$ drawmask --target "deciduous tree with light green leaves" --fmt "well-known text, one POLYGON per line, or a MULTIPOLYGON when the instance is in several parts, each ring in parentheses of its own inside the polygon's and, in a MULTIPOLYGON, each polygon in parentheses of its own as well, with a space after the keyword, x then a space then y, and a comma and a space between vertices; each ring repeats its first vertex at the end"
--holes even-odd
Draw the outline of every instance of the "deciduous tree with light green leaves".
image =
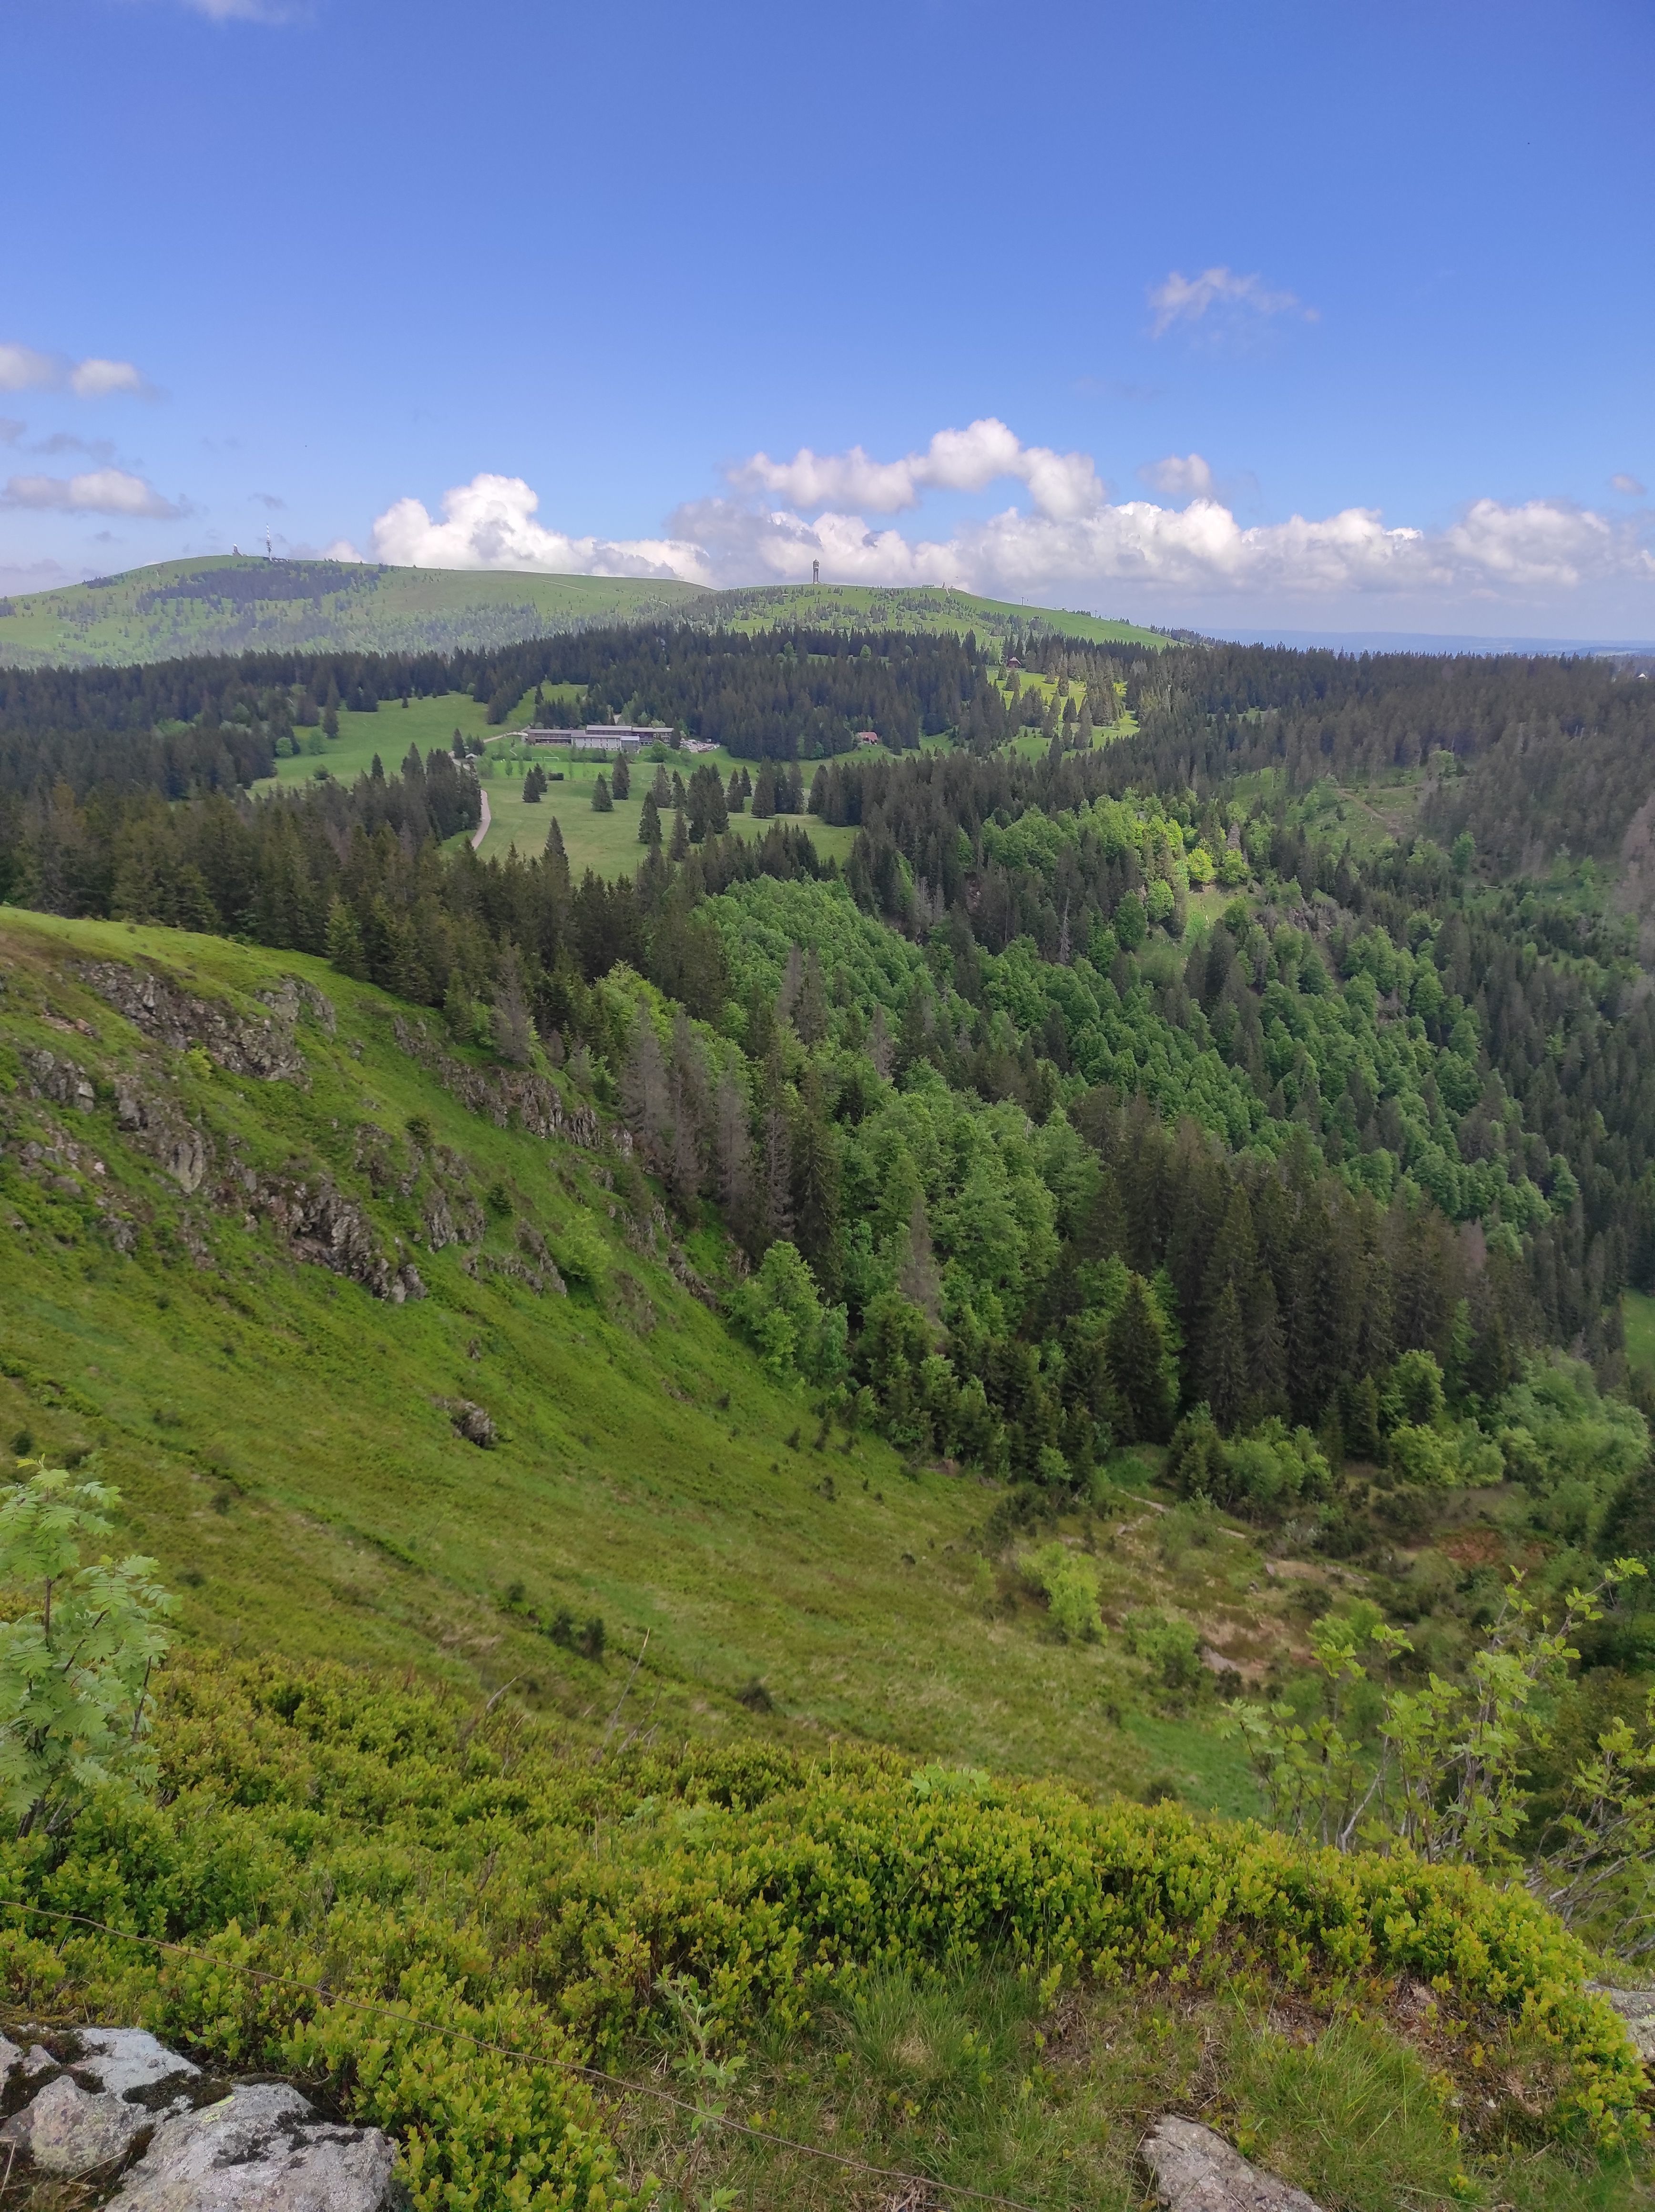
POLYGON ((1310 1635, 1323 1685, 1322 1711, 1301 1723, 1288 1705, 1237 1705, 1228 1726, 1243 1741, 1270 1801, 1273 1822, 1293 1834, 1338 1849, 1403 1850, 1428 1863, 1461 1863, 1515 1874, 1564 1921, 1617 1955, 1638 1958, 1655 1947, 1655 1698, 1641 1730, 1617 1717, 1573 1770, 1560 1808, 1544 1822, 1531 1826, 1530 1762, 1549 1741, 1556 1700, 1579 1653, 1569 1639, 1582 1625, 1598 1620, 1620 1585, 1646 1572, 1641 1561, 1623 1559, 1610 1566, 1594 1591, 1572 1590, 1554 1622, 1514 1575, 1499 1611, 1459 1682, 1429 1673, 1422 1687, 1396 1686, 1384 1678, 1413 1647, 1367 1604, 1318 1623, 1310 1635), (1383 1684, 1381 1714, 1373 1741, 1352 1718, 1362 1696, 1383 1684))
POLYGON ((79 1481, 40 1461, 26 1463, 23 1476, 0 1504, 0 1786, 4 1808, 21 1833, 64 1831, 89 1797, 109 1787, 144 1790, 155 1782, 155 1764, 148 1742, 150 1674, 171 1640, 161 1622, 174 1603, 156 1580, 154 1560, 136 1555, 82 1564, 82 1545, 109 1532, 106 1510, 120 1502, 118 1490, 95 1480, 79 1481))

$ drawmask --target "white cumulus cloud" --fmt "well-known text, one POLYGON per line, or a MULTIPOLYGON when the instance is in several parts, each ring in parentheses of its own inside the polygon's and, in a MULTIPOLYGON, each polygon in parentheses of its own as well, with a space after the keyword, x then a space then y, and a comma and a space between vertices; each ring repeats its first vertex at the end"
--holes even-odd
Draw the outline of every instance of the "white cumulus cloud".
POLYGON ((793 507, 856 507, 889 514, 913 507, 927 489, 978 492, 1000 477, 1024 481, 1040 512, 1058 516, 1077 515, 1101 505, 1106 494, 1089 455, 1026 446, 997 417, 978 419, 963 429, 939 430, 924 450, 888 463, 874 459, 858 445, 840 454, 819 455, 804 447, 790 460, 776 461, 761 451, 726 472, 736 489, 764 492, 785 500, 793 507))
POLYGON ((1154 489, 1170 498, 1209 497, 1214 493, 1215 481, 1209 464, 1198 453, 1193 452, 1186 456, 1170 455, 1138 470, 1139 477, 1154 489))
POLYGON ((1149 303, 1153 312, 1152 334, 1158 338, 1179 322, 1198 323, 1215 307, 1267 318, 1283 313, 1296 313, 1307 320, 1318 320, 1318 310, 1305 307, 1292 292, 1269 289, 1258 274, 1238 274, 1225 265, 1215 265, 1191 277, 1176 270, 1148 292, 1149 303))
POLYGON ((0 343, 0 391, 67 390, 80 397, 93 399, 121 394, 152 398, 153 388, 134 363, 100 357, 89 357, 77 362, 62 355, 48 354, 19 343, 0 343))
POLYGON ((1617 472, 1609 480, 1611 489, 1624 495, 1640 498, 1646 496, 1646 487, 1634 476, 1627 472, 1617 472))
POLYGON ((471 569, 494 568, 707 581, 705 561, 698 547, 669 539, 615 541, 569 535, 537 523, 538 496, 522 478, 485 473, 444 494, 440 522, 415 498, 404 496, 376 519, 372 527, 373 559, 390 565, 471 569))
POLYGON ((178 518, 185 511, 139 477, 113 466, 83 472, 67 478, 40 475, 15 476, 8 480, 0 503, 10 507, 170 520, 178 518))
POLYGON ((1616 520, 1558 500, 1476 501, 1449 526, 1434 531, 1390 520, 1367 506, 1245 527, 1216 490, 1211 468, 1201 454, 1169 455, 1141 471, 1159 497, 1112 501, 1090 456, 1026 446, 997 418, 985 418, 961 430, 940 431, 922 451, 883 462, 858 447, 826 456, 804 448, 786 462, 760 454, 729 471, 732 492, 679 507, 658 538, 618 541, 571 534, 538 519, 539 498, 523 478, 484 473, 447 492, 435 519, 417 498, 399 499, 373 523, 369 558, 397 565, 676 578, 718 586, 809 580, 815 563, 827 581, 953 586, 997 596, 1094 604, 1104 595, 1171 615, 1194 603, 1325 601, 1354 595, 1526 601, 1575 594, 1585 586, 1655 585, 1655 565, 1640 520, 1616 520), (867 520, 915 504, 926 489, 970 491, 1009 477, 1028 487, 1028 501, 931 535, 867 520))

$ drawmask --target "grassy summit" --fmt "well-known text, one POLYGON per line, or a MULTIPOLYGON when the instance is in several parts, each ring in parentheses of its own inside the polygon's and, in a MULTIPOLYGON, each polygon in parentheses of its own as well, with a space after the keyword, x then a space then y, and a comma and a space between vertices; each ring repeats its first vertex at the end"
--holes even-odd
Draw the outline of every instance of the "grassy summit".
POLYGON ((997 635, 1036 623, 1077 638, 1161 647, 1166 641, 1132 625, 938 590, 887 590, 859 586, 769 586, 717 593, 676 580, 398 568, 320 561, 209 556, 155 564, 91 582, 0 601, 0 666, 142 665, 196 653, 265 651, 450 652, 486 648, 598 623, 692 619, 752 629, 786 623, 997 635))

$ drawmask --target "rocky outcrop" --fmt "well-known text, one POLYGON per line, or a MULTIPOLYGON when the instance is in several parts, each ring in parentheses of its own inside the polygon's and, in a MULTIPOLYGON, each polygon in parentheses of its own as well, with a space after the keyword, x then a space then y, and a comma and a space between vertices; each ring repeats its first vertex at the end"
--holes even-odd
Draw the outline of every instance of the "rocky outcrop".
POLYGON ((57 1104, 89 1115, 94 1109, 96 1102, 94 1085, 83 1069, 66 1058, 60 1059, 48 1049, 25 1054, 25 1065, 37 1095, 57 1104))
POLYGON ((116 1079, 115 1113, 118 1127, 138 1144, 188 1195, 198 1189, 210 1162, 206 1139, 171 1101, 143 1087, 128 1077, 116 1079))
POLYGON ((482 1449, 492 1449, 497 1439, 497 1432, 492 1419, 484 1408, 473 1401, 461 1400, 439 1401, 448 1413, 456 1434, 466 1441, 482 1449))
POLYGON ((588 1105, 567 1103, 556 1083, 533 1071, 472 1069, 444 1052, 422 1021, 411 1022, 399 1015, 393 1019, 393 1034, 398 1048, 433 1075, 460 1103, 502 1128, 516 1126, 539 1138, 561 1137, 589 1149, 599 1144, 602 1128, 596 1110, 588 1105))
POLYGON ((261 996, 272 1011, 264 1020, 242 1016, 227 1001, 197 999, 153 972, 111 962, 86 963, 80 971, 86 982, 144 1034, 179 1052, 199 1045, 219 1068, 261 1080, 305 1082, 308 1077, 295 1033, 300 1014, 307 1015, 330 1036, 336 1026, 332 1004, 311 986, 290 976, 261 996))
POLYGON ((7 2077, 18 2069, 37 2084, 28 2101, 0 2128, 0 2142, 24 2155, 43 2173, 68 2176, 118 2163, 156 2124, 159 2116, 187 2110, 201 2070, 141 2030, 90 2028, 22 2048, 6 2044, 7 2077))
POLYGON ((248 1196, 248 1212, 271 1222, 299 1259, 325 1267, 394 1304, 427 1295, 413 1262, 394 1263, 381 1253, 367 1215, 325 1177, 318 1176, 299 1180, 254 1178, 248 1196))
POLYGON ((1171 2212, 1318 2212, 1318 2208, 1305 2193, 1254 2167, 1220 2136, 1199 2124, 1167 2114, 1156 2120, 1142 2148, 1142 2156, 1154 2175, 1158 2201, 1171 2212))
POLYGON ((341 2125, 318 2116, 304 2095, 285 2081, 219 2081, 142 2030, 88 2027, 73 2031, 23 2033, 18 2043, 0 2037, 0 2095, 13 2112, 0 2131, 9 2179, 75 2179, 75 2204, 104 2204, 129 2212, 391 2212, 401 2198, 394 2177, 395 2147, 383 2130, 341 2125))
POLYGON ((220 2101, 168 2120, 158 2129, 147 2151, 111 2202, 121 2212, 386 2212, 396 2201, 393 2145, 381 2130, 336 2125, 320 2118, 302 2095, 285 2082, 239 2085, 220 2101))
POLYGON ((530 1224, 519 1224, 517 1234, 518 1246, 525 1257, 472 1250, 466 1253, 461 1263, 465 1273, 476 1281, 500 1279, 522 1282, 537 1295, 567 1296, 566 1283, 541 1234, 530 1224))

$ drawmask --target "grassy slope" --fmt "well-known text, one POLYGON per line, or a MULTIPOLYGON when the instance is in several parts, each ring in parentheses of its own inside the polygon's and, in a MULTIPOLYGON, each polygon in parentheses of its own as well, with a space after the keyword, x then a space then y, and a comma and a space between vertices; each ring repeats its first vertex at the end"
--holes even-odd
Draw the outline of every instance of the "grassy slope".
MULTIPOLYGON (((985 1585, 973 1538, 996 1494, 942 1472, 906 1477, 882 1444, 835 1437, 818 1456, 809 1406, 772 1386, 718 1319, 683 1292, 664 1266, 621 1244, 599 1174, 615 1156, 535 1139, 467 1111, 394 1045, 395 1003, 305 958, 121 925, 68 922, 8 909, 0 915, 0 1435, 60 1449, 95 1447, 129 1500, 124 1539, 157 1554, 193 1638, 430 1668, 490 1686, 517 1676, 519 1694, 574 1721, 603 1717, 622 1692, 624 1665, 596 1666, 557 1649, 512 1607, 601 1613, 620 1652, 651 1639, 632 1708, 673 1727, 849 1732, 948 1757, 1139 1787, 1147 1747, 1111 1713, 1132 1703, 1118 1649, 1058 1644, 1003 1568, 985 1585), (399 1172, 413 1115, 465 1158, 474 1190, 504 1184, 513 1215, 566 1250, 576 1224, 603 1239, 609 1287, 561 1297, 466 1273, 460 1248, 416 1255, 431 1296, 397 1307, 305 1263, 209 1194, 232 1157, 266 1175, 298 1160, 365 1200, 368 1184, 351 1164, 359 1126, 382 1129, 399 1172), (76 975, 88 957, 142 962, 201 995, 246 994, 291 974, 312 980, 338 1008, 337 1038, 301 1024, 311 1087, 239 1079, 146 1042, 76 975), (217 1166, 190 1200, 118 1134, 107 1079, 132 1069, 209 1135, 217 1166), (96 1110, 83 1117, 33 1098, 21 1053, 70 1057, 100 1084, 96 1110), (482 1402, 506 1433, 492 1453, 458 1441, 439 1398, 482 1402), (112 1249, 89 1193, 148 1220, 131 1257, 112 1249), (79 1147, 78 1161, 20 1173, 19 1147, 30 1139, 79 1147), (735 1698, 756 1676, 777 1700, 775 1717, 755 1724, 735 1698)), ((1170 1721, 1149 1756, 1196 1801, 1240 1808, 1248 1790, 1234 1757, 1170 1721)), ((1131 1530, 1106 1543, 1106 1612, 1139 1601, 1154 1564, 1131 1530)), ((366 1205, 383 1245, 419 1219, 394 1197, 366 1205)), ((1240 1543, 1222 1563, 1230 1583, 1258 1570, 1240 1543)), ((494 1218, 484 1250, 507 1255, 514 1223, 494 1218)))
POLYGON ((176 595, 179 584, 218 571, 264 573, 269 564, 252 557, 205 556, 131 570, 111 580, 0 601, 0 665, 142 663, 198 653, 343 647, 369 651, 495 646, 578 624, 678 614, 704 595, 699 586, 675 582, 512 573, 403 569, 317 562, 279 562, 277 573, 304 572, 332 586, 321 597, 243 602, 176 595))
POLYGON ((112 579, 0 601, 0 665, 149 662, 195 653, 340 647, 383 651, 494 646, 585 623, 688 617, 755 629, 791 622, 998 635, 1034 621, 1077 637, 1160 648, 1166 640, 1129 624, 942 591, 880 591, 861 586, 780 586, 717 594, 682 583, 517 573, 403 569, 317 562, 279 562, 274 572, 289 584, 295 574, 327 587, 318 596, 245 601, 181 595, 180 587, 219 571, 258 578, 270 565, 252 556, 204 556, 128 571, 112 579))

